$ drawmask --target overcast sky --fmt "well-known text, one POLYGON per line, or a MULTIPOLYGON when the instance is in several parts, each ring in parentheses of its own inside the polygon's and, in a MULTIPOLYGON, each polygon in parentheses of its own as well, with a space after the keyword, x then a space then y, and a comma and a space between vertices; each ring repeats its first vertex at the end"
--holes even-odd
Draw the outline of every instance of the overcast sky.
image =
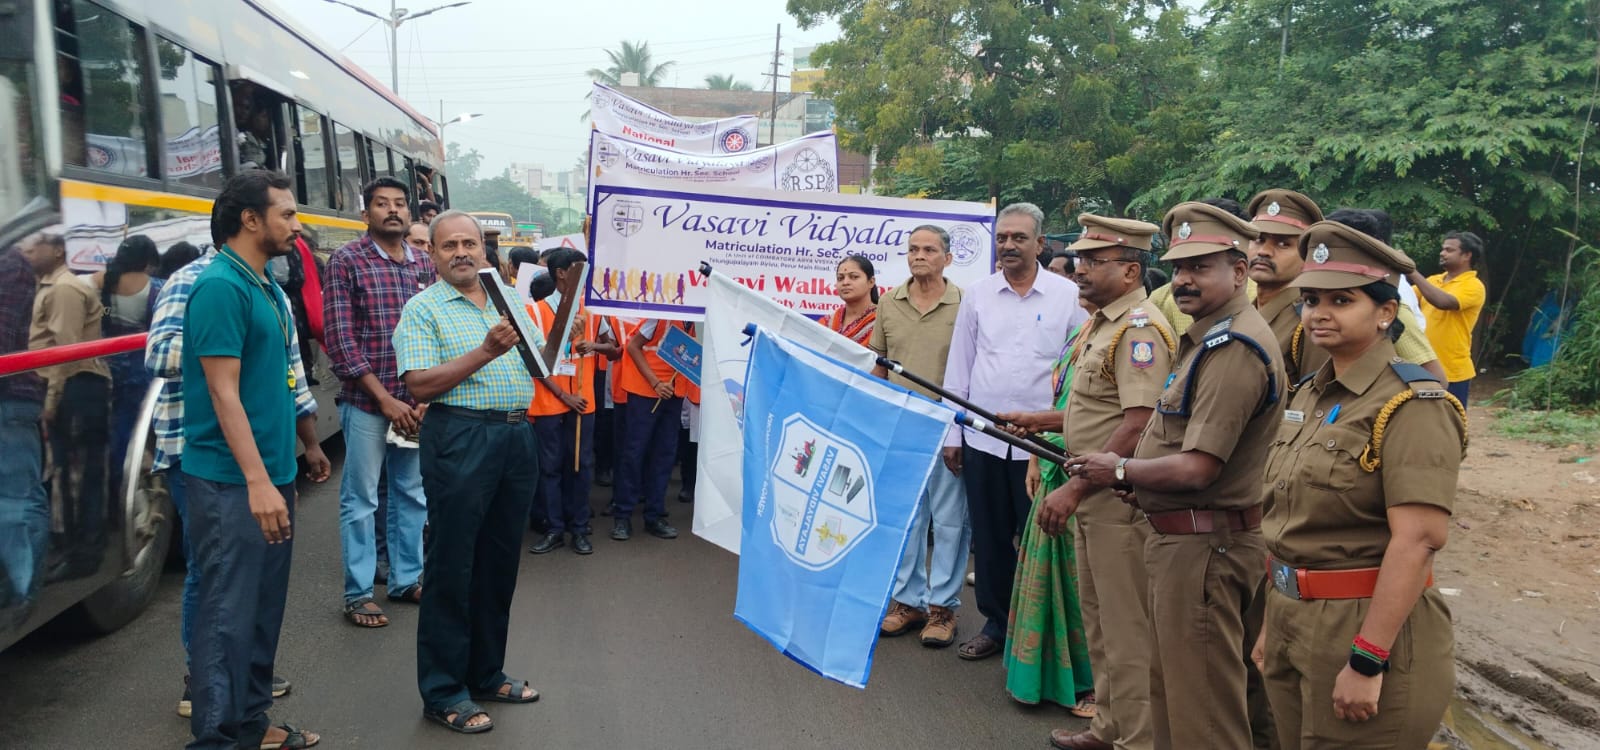
MULTIPOLYGON (((591 88, 585 70, 608 66, 605 50, 620 48, 620 41, 648 42, 657 62, 675 60, 664 85, 701 88, 708 73, 729 74, 762 90, 770 89, 769 71, 777 24, 783 24, 781 71, 787 74, 794 48, 831 40, 839 33, 833 23, 804 32, 784 10, 784 0, 748 0, 736 3, 683 3, 652 0, 472 0, 471 5, 443 10, 401 25, 399 32, 399 83, 401 95, 422 112, 438 119, 442 100, 445 120, 465 112, 482 113, 483 119, 447 127, 446 139, 484 154, 483 175, 496 175, 512 162, 542 164, 549 170, 569 169, 588 144, 585 95, 591 88)), ((386 24, 324 0, 272 0, 276 5, 386 84, 390 79, 386 24)), ((417 12, 443 4, 448 0, 405 0, 399 6, 417 12)), ((349 0, 386 16, 390 3, 383 0, 349 0)))

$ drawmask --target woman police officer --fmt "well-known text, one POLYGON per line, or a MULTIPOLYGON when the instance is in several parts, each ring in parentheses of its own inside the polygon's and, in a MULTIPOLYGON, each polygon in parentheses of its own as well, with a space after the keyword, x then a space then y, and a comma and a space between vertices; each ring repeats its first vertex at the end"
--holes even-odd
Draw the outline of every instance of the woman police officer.
POLYGON ((1412 260, 1381 241, 1341 224, 1326 221, 1313 224, 1299 241, 1306 268, 1292 284, 1302 291, 1302 322, 1314 342, 1331 354, 1331 361, 1305 379, 1285 413, 1264 474, 1268 508, 1262 528, 1271 558, 1265 629, 1252 654, 1264 677, 1282 748, 1424 748, 1436 730, 1453 690, 1452 631, 1448 609, 1431 581, 1434 554, 1444 546, 1466 440, 1465 410, 1430 374, 1397 358, 1392 341, 1399 335, 1397 279, 1414 268, 1412 260))

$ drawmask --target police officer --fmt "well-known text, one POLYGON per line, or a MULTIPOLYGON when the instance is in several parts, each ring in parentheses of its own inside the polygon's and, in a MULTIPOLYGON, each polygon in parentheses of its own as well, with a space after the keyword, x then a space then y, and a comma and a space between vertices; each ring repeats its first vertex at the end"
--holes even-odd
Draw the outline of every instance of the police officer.
MULTIPOLYGON (((1069 355, 1072 382, 1058 385, 1070 388, 1063 412, 1044 412, 1037 416, 1056 421, 1049 429, 1064 429, 1065 446, 1071 455, 1102 451, 1130 455, 1153 411, 1172 363, 1175 340, 1165 316, 1149 303, 1143 286, 1144 258, 1159 227, 1147 222, 1083 214, 1078 218, 1084 233, 1067 249, 1078 254, 1073 277, 1083 298, 1098 308, 1069 355)), ((1067 750, 1153 749, 1154 733, 1150 711, 1151 642, 1146 598, 1148 577, 1143 552, 1151 528, 1142 513, 1118 500, 1109 485, 1096 485, 1080 474, 1045 497, 1036 513, 1036 523, 1049 535, 1061 534, 1070 515, 1078 519, 1075 541, 1080 602, 1094 675, 1096 711, 1088 729, 1076 732, 1064 729, 1052 732, 1050 745, 1067 750)))
POLYGON ((1312 225, 1299 241, 1305 270, 1293 283, 1302 290, 1302 321, 1311 338, 1332 360, 1307 377, 1284 412, 1265 476, 1271 508, 1262 528, 1272 557, 1265 632, 1256 647, 1283 748, 1424 748, 1434 734, 1453 691, 1452 631, 1448 609, 1430 580, 1434 554, 1444 546, 1466 437, 1465 413, 1434 376, 1398 357, 1392 341, 1400 336, 1398 279, 1415 267, 1408 257, 1375 238, 1332 221, 1312 225))
POLYGON ((1183 747, 1235 750, 1252 746, 1246 699, 1244 619, 1263 573, 1264 546, 1260 534, 1260 482, 1283 391, 1284 368, 1270 330, 1246 294, 1247 260, 1244 249, 1260 232, 1253 224, 1214 206, 1189 201, 1170 209, 1162 226, 1171 240, 1163 260, 1174 263, 1173 293, 1180 310, 1196 319, 1180 341, 1176 365, 1131 458, 1105 452, 1069 459, 1067 470, 1096 484, 1129 484, 1153 531, 1145 548, 1156 670, 1151 695, 1157 747, 1181 739, 1183 747))

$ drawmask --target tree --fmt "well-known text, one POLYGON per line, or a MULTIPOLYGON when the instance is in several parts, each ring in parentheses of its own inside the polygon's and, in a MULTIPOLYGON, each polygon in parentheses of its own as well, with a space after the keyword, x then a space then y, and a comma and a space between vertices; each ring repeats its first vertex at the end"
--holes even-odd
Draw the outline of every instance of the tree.
POLYGON ((610 86, 621 86, 624 73, 637 73, 639 86, 650 87, 659 86, 670 68, 677 63, 673 61, 655 63, 647 42, 632 43, 622 40, 620 50, 606 50, 611 64, 604 69, 592 68, 585 73, 594 80, 610 86))
POLYGON ((484 157, 474 149, 463 152, 459 143, 451 142, 446 147, 446 172, 449 178, 450 202, 453 208, 470 211, 491 211, 508 213, 520 220, 537 222, 548 228, 553 225, 553 215, 549 207, 525 190, 523 186, 510 178, 508 169, 493 178, 476 179, 484 157))
POLYGON ((707 89, 720 90, 752 91, 754 86, 745 82, 736 81, 734 75, 711 74, 706 76, 705 80, 707 89))
POLYGON ((1051 214, 1091 202, 1122 215, 1131 200, 1169 167, 1186 159, 1205 124, 1185 102, 1201 88, 1200 69, 1181 6, 1164 0, 989 2, 985 0, 789 0, 788 9, 806 28, 833 17, 841 25, 841 39, 818 47, 812 58, 827 69, 818 94, 835 102, 847 146, 862 151, 875 147, 897 165, 885 175, 891 183, 908 177, 934 187, 946 181, 939 171, 951 165, 947 155, 973 170, 989 197, 1002 201, 1031 200, 1051 214))

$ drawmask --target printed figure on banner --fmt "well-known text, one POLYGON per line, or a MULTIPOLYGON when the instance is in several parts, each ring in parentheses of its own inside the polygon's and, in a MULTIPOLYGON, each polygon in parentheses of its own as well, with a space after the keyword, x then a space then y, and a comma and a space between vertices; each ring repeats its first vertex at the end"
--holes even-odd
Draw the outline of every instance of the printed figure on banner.
POLYGON ((696 388, 701 386, 702 355, 702 345, 681 328, 673 327, 668 330, 657 352, 664 362, 691 382, 696 388))

